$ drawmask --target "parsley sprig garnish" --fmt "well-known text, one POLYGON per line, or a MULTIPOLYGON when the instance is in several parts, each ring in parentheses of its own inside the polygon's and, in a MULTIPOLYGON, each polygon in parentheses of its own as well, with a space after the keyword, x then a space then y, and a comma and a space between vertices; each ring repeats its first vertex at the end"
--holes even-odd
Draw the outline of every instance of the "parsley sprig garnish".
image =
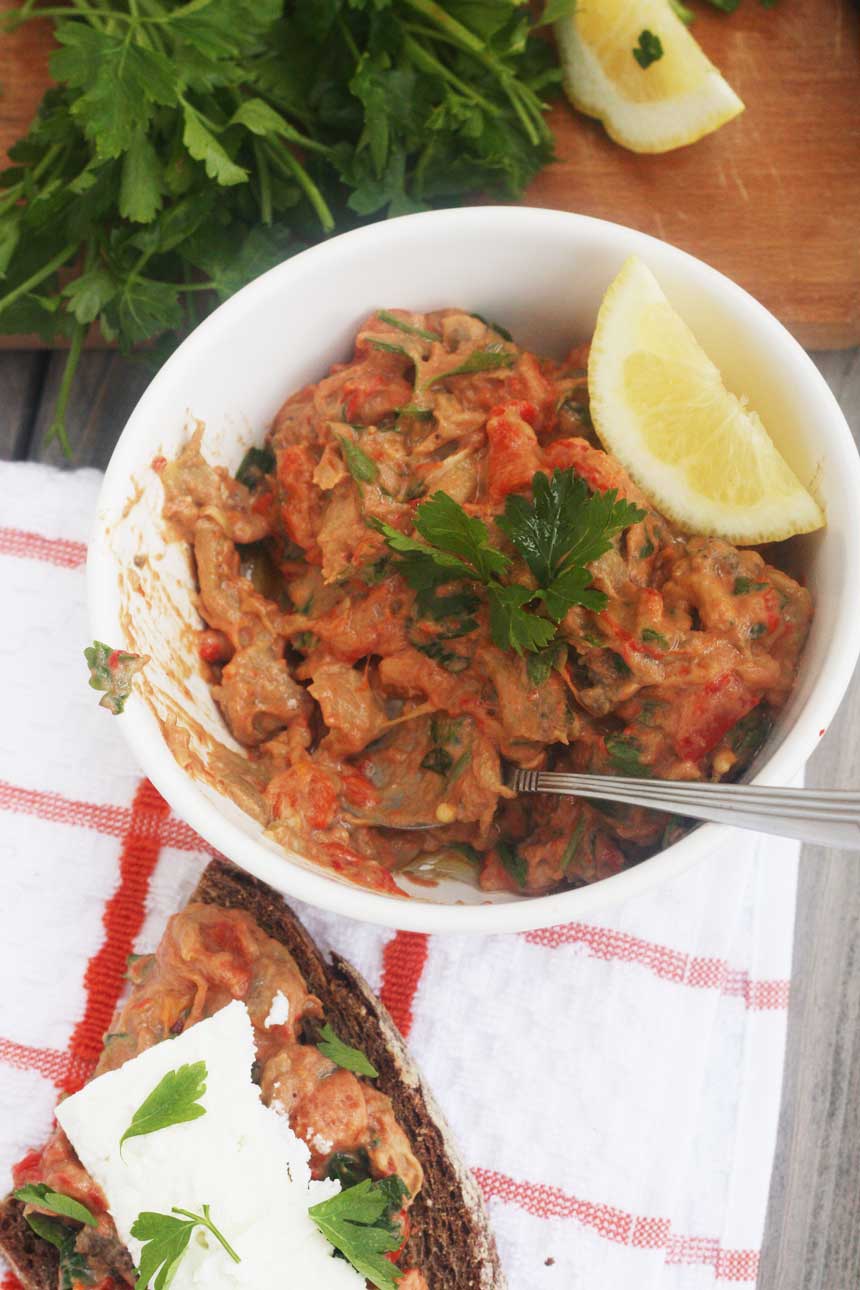
POLYGON ((539 471, 532 479, 532 499, 509 494, 503 515, 495 521, 529 568, 535 585, 502 581, 512 570, 512 558, 491 544, 488 529, 481 519, 469 516, 448 494, 438 491, 417 509, 414 522, 419 537, 410 536, 377 519, 368 520, 401 557, 396 567, 418 594, 419 608, 432 608, 436 589, 452 582, 482 583, 487 596, 492 639, 498 647, 522 653, 544 650, 556 637, 557 625, 572 606, 581 605, 598 612, 607 604, 605 595, 592 586, 588 564, 610 549, 614 536, 646 515, 634 504, 619 498, 616 491, 590 493, 584 481, 569 470, 556 470, 551 479, 539 471))
POLYGON ((590 492, 584 480, 570 470, 556 470, 550 480, 541 471, 533 476, 531 501, 514 493, 507 497, 504 515, 497 520, 498 526, 511 540, 533 573, 549 616, 558 622, 571 606, 578 604, 598 612, 606 605, 606 596, 591 587, 591 576, 586 566, 610 549, 613 537, 624 529, 645 518, 645 512, 634 504, 618 497, 617 490, 590 492))
POLYGON ((168 1290, 179 1264, 186 1252, 194 1229, 202 1226, 214 1236, 235 1263, 241 1263, 240 1257, 211 1219, 209 1206, 204 1204, 200 1215, 174 1206, 171 1214, 143 1211, 131 1226, 131 1235, 143 1243, 138 1271, 138 1285, 153 1290, 168 1290))
POLYGON ((410 1193, 398 1176, 392 1175, 377 1181, 366 1180, 310 1208, 309 1214, 327 1240, 378 1290, 395 1290, 402 1273, 384 1256, 398 1249, 403 1239, 399 1226, 394 1220, 394 1216, 410 1193))
POLYGON ((120 1139, 120 1148, 129 1139, 150 1134, 175 1125, 195 1120, 206 1114, 206 1108, 199 1103, 206 1091, 207 1067, 202 1060, 167 1072, 133 1115, 131 1122, 120 1139))

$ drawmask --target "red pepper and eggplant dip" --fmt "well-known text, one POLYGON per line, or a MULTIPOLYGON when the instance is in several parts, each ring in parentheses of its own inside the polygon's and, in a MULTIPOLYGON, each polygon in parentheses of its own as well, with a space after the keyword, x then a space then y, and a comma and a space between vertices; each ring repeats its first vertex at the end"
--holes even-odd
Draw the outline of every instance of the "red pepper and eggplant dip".
MULTIPOLYGON (((311 994, 289 949, 264 933, 248 912, 193 902, 171 919, 155 954, 130 959, 128 974, 130 990, 113 1021, 95 1076, 117 1068, 148 1048, 217 1013, 233 999, 244 1000, 253 1026, 257 1058, 253 1074, 264 1103, 287 1114, 293 1132, 310 1146, 312 1176, 337 1178, 345 1189, 367 1178, 398 1178, 396 1210, 390 1216, 406 1243, 409 1233, 409 1207, 423 1185, 422 1169, 387 1097, 373 1083, 332 1060, 318 1045, 325 1018, 320 1000, 311 994), (277 1025, 270 1014, 280 993, 287 1020, 277 1025)), ((71 1228, 70 1247, 62 1252, 59 1290, 120 1290, 137 1282, 129 1253, 119 1240, 104 1195, 85 1170, 59 1126, 42 1152, 29 1156, 14 1170, 17 1189, 34 1182, 83 1204, 97 1221, 96 1227, 71 1228)), ((425 1278, 418 1269, 403 1268, 398 1290, 428 1290, 425 1278)), ((399 1261, 400 1248, 386 1257, 399 1261)))
POLYGON ((447 308, 430 314, 379 310, 358 331, 352 357, 285 401, 262 448, 251 449, 235 477, 203 460, 198 433, 174 462, 157 461, 165 492, 164 516, 194 550, 202 619, 198 653, 225 721, 261 775, 270 831, 283 843, 359 884, 399 893, 391 872, 404 869, 430 876, 457 857, 483 889, 535 894, 601 879, 656 852, 679 825, 654 811, 545 795, 515 797, 505 784, 506 766, 694 780, 734 777, 750 762, 791 689, 812 613, 808 591, 758 553, 715 538, 683 535, 658 513, 592 433, 583 345, 558 363, 519 348, 503 329, 467 312, 447 308))

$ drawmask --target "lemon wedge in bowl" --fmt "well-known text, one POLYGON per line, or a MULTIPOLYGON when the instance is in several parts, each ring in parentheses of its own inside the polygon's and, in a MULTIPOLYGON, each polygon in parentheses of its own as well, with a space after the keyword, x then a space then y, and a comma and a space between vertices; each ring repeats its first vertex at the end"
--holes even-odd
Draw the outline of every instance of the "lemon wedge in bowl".
POLYGON ((670 5, 669 0, 582 0, 571 15, 554 23, 567 95, 576 108, 601 120, 611 139, 636 152, 659 153, 690 144, 734 118, 745 108, 743 102, 715 68, 670 5))
POLYGON ((590 352, 588 374, 591 415, 596 432, 606 449, 618 458, 655 507, 686 531, 721 537, 740 546, 775 541, 823 527, 822 510, 777 450, 757 414, 725 387, 719 371, 667 299, 651 271, 636 257, 630 258, 608 289, 601 305, 590 352))

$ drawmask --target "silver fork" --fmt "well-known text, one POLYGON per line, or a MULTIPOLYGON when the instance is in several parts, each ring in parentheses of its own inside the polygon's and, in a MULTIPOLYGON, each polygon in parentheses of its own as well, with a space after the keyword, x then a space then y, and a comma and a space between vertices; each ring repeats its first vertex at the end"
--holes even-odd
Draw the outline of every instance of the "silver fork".
POLYGON ((860 793, 850 790, 822 790, 810 788, 769 787, 752 784, 673 781, 514 769, 509 780, 510 787, 520 792, 552 793, 605 800, 653 808, 689 818, 727 824, 766 833, 790 837, 818 845, 860 851, 860 793))

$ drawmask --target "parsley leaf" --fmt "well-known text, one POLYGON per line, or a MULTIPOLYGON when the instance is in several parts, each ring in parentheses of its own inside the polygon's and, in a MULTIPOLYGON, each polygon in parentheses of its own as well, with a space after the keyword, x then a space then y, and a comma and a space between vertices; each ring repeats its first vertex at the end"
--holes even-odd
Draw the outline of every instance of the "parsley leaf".
POLYGON ((738 596, 746 595, 752 592, 767 589, 768 582, 755 581, 743 576, 739 576, 734 579, 733 588, 733 595, 738 596))
POLYGON ((664 52, 661 39, 649 30, 645 29, 640 33, 637 46, 632 50, 633 56, 640 66, 644 70, 663 57, 664 52))
POLYGON ((452 755, 444 748, 436 746, 430 749, 420 763, 421 768, 432 772, 446 778, 454 763, 452 755))
POLYGON ((373 336, 369 336, 368 343, 375 349, 386 352, 394 353, 406 358, 411 362, 415 361, 404 347, 398 344, 389 342, 379 337, 373 336))
POLYGON ((131 692, 133 676, 149 661, 148 656, 135 654, 112 648, 99 641, 94 641, 92 646, 86 647, 83 652, 90 671, 89 687, 104 692, 99 704, 118 716, 123 712, 125 703, 131 692))
POLYGON ((385 537, 390 548, 406 558, 397 563, 398 570, 416 591, 426 591, 448 582, 460 579, 473 579, 476 573, 471 566, 457 557, 410 536, 374 516, 369 516, 367 522, 385 537))
POLYGON ((444 492, 438 491, 418 507, 415 518, 415 528, 435 549, 455 556, 471 565, 473 573, 481 581, 504 574, 510 566, 509 558, 489 544, 487 528, 480 519, 469 517, 460 505, 444 492))
POLYGON ((497 850, 503 867, 514 879, 521 889, 525 886, 528 876, 528 864, 512 843, 502 840, 497 844, 497 850))
POLYGON ((328 1161, 326 1172, 326 1177, 339 1181, 343 1190, 358 1184, 370 1177, 370 1162, 365 1148, 360 1148, 355 1152, 335 1152, 328 1161))
POLYGON ((320 1040, 317 1044, 318 1050, 337 1065, 356 1074, 374 1078, 378 1077, 378 1072, 363 1052, 344 1043, 329 1024, 325 1024, 320 1031, 320 1040))
POLYGON ((174 106, 177 101, 176 75, 168 59, 156 51, 128 38, 126 33, 113 35, 77 21, 63 21, 56 26, 55 35, 60 47, 51 58, 52 77, 84 92, 74 99, 71 111, 100 158, 118 158, 130 145, 136 130, 147 128, 157 106, 174 106))
POLYGON ((753 709, 736 724, 729 733, 728 738, 732 748, 739 758, 745 761, 750 760, 764 742, 770 732, 773 723, 770 715, 761 705, 753 709))
POLYGON ((264 477, 274 471, 276 462, 273 450, 269 446, 259 447, 253 446, 248 449, 235 473, 236 480, 252 490, 258 486, 264 477))
POLYGON ((562 670, 567 659, 567 646, 561 642, 556 642, 540 652, 529 655, 526 665, 526 669, 529 682, 535 686, 543 685, 554 670, 562 670))
POLYGON ((613 537, 630 525, 644 518, 644 512, 632 503, 618 499, 617 490, 590 493, 585 482, 570 469, 556 469, 551 479, 541 472, 536 473, 532 482, 532 500, 516 494, 507 496, 504 515, 497 520, 499 528, 507 535, 530 568, 551 616, 558 621, 573 604, 584 604, 589 608, 600 609, 606 601, 600 593, 588 590, 591 579, 584 567, 610 549, 613 537))
POLYGON ((378 478, 378 466, 359 446, 355 441, 345 436, 337 435, 346 466, 352 476, 357 482, 372 483, 378 478))
POLYGON ((413 642, 415 648, 445 669, 453 673, 458 673, 466 670, 470 663, 470 658, 447 648, 443 641, 438 639, 434 639, 428 642, 413 642))
POLYGON ((402 1273, 384 1256, 400 1247, 401 1233, 392 1222, 392 1214, 409 1194, 400 1179, 395 1175, 376 1182, 367 1180, 311 1207, 308 1212, 323 1235, 377 1290, 395 1290, 402 1273))
POLYGON ((415 326, 400 319, 387 310, 380 310, 377 314, 380 320, 405 333, 417 336, 432 342, 437 342, 441 339, 439 335, 428 330, 415 326))
POLYGON ((515 353, 502 349, 475 350, 461 363, 457 366, 433 377, 427 382, 428 387, 451 377, 499 369, 513 366, 516 359, 515 353))
POLYGON ((641 747, 638 741, 633 736, 619 735, 607 735, 605 739, 605 746, 611 762, 620 774, 635 777, 647 777, 651 773, 649 767, 643 765, 641 761, 641 747))
POLYGON ((642 641, 648 643, 653 643, 664 649, 669 650, 669 643, 666 637, 655 629, 651 628, 646 628, 642 630, 641 637, 642 641))
POLYGON ((120 1147, 128 1139, 153 1133, 174 1125, 196 1120, 207 1112, 199 1101, 206 1091, 207 1068, 203 1060, 167 1072, 133 1115, 131 1123, 120 1138, 120 1147))
POLYGON ((73 1290, 90 1282, 90 1267, 86 1256, 76 1251, 77 1230, 70 1228, 65 1224, 38 1213, 33 1213, 26 1216, 27 1225, 41 1238, 56 1248, 59 1256, 59 1290, 73 1290))
POLYGON ((45 1183, 33 1183, 14 1190, 14 1197, 25 1204, 31 1204, 68 1218, 81 1222, 88 1226, 97 1227, 97 1221, 89 1209, 81 1203, 73 1198, 52 1190, 45 1183))
MULTIPOLYGON (((478 313, 472 313, 471 316, 484 324, 489 329, 494 331, 508 341, 513 343, 513 336, 505 327, 489 319, 478 313)), ((547 18, 545 14, 540 25, 544 23, 553 20, 547 18)), ((570 4, 571 0, 567 0, 562 0, 566 4, 570 4)), ((572 0, 572 3, 575 4, 577 0, 572 0)))
POLYGON ((549 620, 526 610, 525 605, 533 599, 535 593, 528 588, 516 584, 505 586, 494 584, 488 590, 491 630, 494 642, 501 648, 509 648, 521 655, 524 650, 535 651, 543 649, 555 636, 556 626, 549 620))
POLYGON ((611 535, 645 516, 639 508, 625 501, 617 502, 617 490, 601 493, 590 493, 584 480, 573 471, 556 469, 551 479, 539 471, 532 480, 532 501, 514 493, 507 497, 504 515, 498 520, 499 526, 516 546, 541 586, 548 586, 561 566, 572 561, 581 565, 596 559, 611 547, 611 535))
POLYGON ((131 1235, 142 1242, 137 1285, 155 1290, 167 1290, 188 1247, 194 1228, 202 1226, 212 1233, 233 1261, 238 1264, 241 1259, 212 1221, 209 1206, 204 1204, 201 1216, 174 1206, 171 1215, 148 1211, 140 1213, 131 1228, 131 1235))
POLYGON ((119 210, 121 215, 129 220, 141 223, 149 223, 154 219, 162 204, 163 186, 161 167, 156 149, 143 129, 137 128, 124 155, 119 197, 119 210))
POLYGON ((183 103, 184 118, 183 141, 191 156, 204 164, 207 176, 222 186, 230 186, 243 183, 248 177, 248 171, 235 163, 215 136, 206 126, 201 115, 189 103, 183 103))

